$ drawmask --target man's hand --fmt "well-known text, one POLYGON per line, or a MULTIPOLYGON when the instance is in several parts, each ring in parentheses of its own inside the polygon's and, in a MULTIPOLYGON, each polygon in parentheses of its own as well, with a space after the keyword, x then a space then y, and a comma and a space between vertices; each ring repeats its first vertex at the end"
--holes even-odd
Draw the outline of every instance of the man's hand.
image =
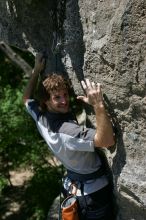
POLYGON ((101 84, 99 83, 97 83, 97 87, 94 82, 90 82, 90 80, 89 79, 85 79, 85 81, 81 81, 82 86, 86 93, 86 96, 78 96, 77 99, 80 99, 86 103, 92 105, 94 107, 103 107, 103 98, 101 88, 101 84))
POLYGON ((35 58, 34 72, 40 73, 44 70, 45 66, 45 59, 43 53, 38 53, 35 58))

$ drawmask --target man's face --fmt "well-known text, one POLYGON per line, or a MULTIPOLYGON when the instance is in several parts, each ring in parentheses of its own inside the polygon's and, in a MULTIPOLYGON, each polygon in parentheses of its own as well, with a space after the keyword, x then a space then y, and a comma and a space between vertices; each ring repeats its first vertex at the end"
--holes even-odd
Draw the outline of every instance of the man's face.
POLYGON ((68 90, 65 89, 65 90, 54 91, 50 92, 50 99, 47 101, 46 102, 47 107, 49 111, 57 113, 67 113, 69 110, 69 97, 68 90))

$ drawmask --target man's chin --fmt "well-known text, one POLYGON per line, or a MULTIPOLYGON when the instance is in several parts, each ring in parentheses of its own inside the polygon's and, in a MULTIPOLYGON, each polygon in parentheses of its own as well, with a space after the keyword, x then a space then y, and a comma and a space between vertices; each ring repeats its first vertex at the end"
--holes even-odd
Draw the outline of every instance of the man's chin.
POLYGON ((60 109, 60 113, 64 113, 64 114, 68 112, 69 112, 69 108, 62 108, 64 109, 60 109))
POLYGON ((63 110, 59 112, 65 113, 64 114, 69 112, 68 108, 67 110, 63 110))

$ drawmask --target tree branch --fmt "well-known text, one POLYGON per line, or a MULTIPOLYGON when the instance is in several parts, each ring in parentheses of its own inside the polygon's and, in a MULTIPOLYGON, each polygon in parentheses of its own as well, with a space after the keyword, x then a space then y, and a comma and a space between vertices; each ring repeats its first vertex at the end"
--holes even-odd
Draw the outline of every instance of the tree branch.
POLYGON ((22 58, 8 46, 5 42, 1 41, 0 44, 0 49, 6 54, 9 59, 23 70, 27 77, 30 77, 32 71, 32 67, 22 58))

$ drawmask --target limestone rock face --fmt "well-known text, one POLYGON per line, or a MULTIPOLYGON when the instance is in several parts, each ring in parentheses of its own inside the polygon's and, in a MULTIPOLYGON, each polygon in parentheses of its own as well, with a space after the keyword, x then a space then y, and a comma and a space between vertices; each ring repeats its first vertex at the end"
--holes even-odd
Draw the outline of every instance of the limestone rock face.
MULTIPOLYGON (((66 17, 63 25, 61 29, 62 34, 56 30, 54 13, 55 9, 55 1, 24 0, 25 1, 13 0, 0 0, 0 39, 21 48, 26 48, 33 53, 45 49, 49 55, 49 60, 47 64, 47 72, 56 69, 56 56, 57 58, 57 68, 62 71, 66 70, 73 83, 76 93, 82 93, 79 81, 85 77, 88 77, 96 82, 101 82, 103 85, 103 89, 109 109, 114 115, 116 119, 117 137, 117 142, 115 150, 111 151, 107 150, 107 155, 113 171, 115 187, 117 195, 119 207, 119 220, 146 220, 146 174, 145 170, 146 164, 146 0, 66 0, 66 7, 57 10, 66 12, 66 17), (58 48, 53 47, 57 40, 58 48), (57 54, 53 54, 54 50, 57 54)), ((94 125, 94 118, 90 114, 89 118, 94 125)))

